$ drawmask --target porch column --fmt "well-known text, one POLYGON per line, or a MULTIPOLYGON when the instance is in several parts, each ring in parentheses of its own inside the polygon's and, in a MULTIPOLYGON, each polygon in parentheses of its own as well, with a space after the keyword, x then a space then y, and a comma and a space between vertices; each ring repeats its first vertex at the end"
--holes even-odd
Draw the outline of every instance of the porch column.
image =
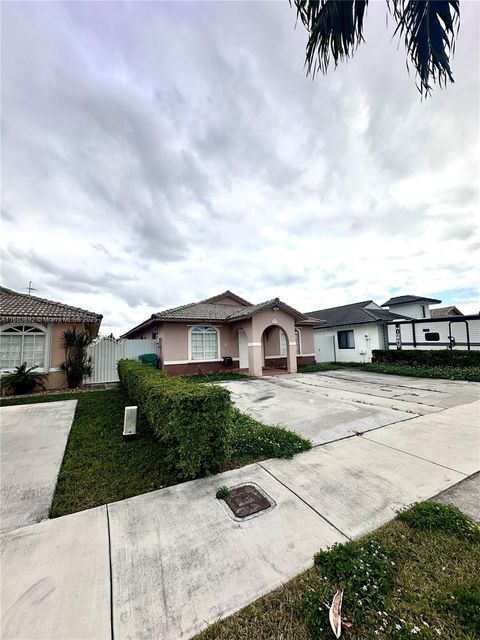
POLYGON ((287 367, 288 373, 297 373, 297 346, 296 341, 291 341, 291 340, 289 335, 289 341, 288 345, 289 353, 288 363, 287 367))
POLYGON ((249 376, 262 377, 262 347, 261 342, 248 342, 249 368, 249 376))

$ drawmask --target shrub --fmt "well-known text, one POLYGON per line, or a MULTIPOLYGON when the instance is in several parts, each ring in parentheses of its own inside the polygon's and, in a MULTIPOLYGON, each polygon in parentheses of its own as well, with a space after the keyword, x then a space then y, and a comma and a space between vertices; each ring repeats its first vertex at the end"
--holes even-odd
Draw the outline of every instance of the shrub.
POLYGON ((414 349, 372 350, 372 362, 377 363, 395 363, 408 364, 414 366, 450 366, 462 368, 465 367, 476 367, 480 366, 480 351, 454 350, 446 349, 414 349))
POLYGON ((31 367, 27 369, 27 364, 23 362, 20 366, 16 367, 14 372, 5 376, 1 380, 1 387, 12 389, 14 394, 25 394, 31 392, 38 386, 45 390, 44 380, 47 378, 47 375, 35 371, 35 367, 31 367))
POLYGON ((466 540, 474 542, 480 542, 480 529, 475 523, 456 507, 452 505, 429 501, 431 502, 421 502, 405 510, 399 512, 398 519, 405 523, 413 529, 422 530, 439 530, 456 537, 461 540, 466 540))
POLYGON ((295 433, 283 427, 269 426, 263 424, 234 408, 233 415, 232 448, 234 456, 251 456, 255 458, 290 458, 297 453, 311 448, 311 443, 295 433))
POLYGON ((410 364, 400 363, 394 364, 370 363, 358 365, 362 370, 380 373, 407 376, 446 379, 480 382, 480 366, 461 367, 445 366, 429 366, 421 365, 413 366, 410 364))
POLYGON ((120 380, 128 395, 139 405, 140 411, 144 413, 150 426, 165 447, 166 454, 165 463, 175 469, 178 479, 193 478, 211 472, 228 462, 231 453, 230 444, 233 408, 228 390, 220 386, 199 384, 191 384, 177 377, 172 377, 137 362, 124 360, 119 362, 118 368, 120 380))

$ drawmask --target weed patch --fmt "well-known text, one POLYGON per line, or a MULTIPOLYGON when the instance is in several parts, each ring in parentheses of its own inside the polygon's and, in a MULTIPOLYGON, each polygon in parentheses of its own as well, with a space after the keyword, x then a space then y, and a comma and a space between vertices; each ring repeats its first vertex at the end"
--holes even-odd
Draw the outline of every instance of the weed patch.
POLYGON ((310 449, 311 443, 294 432, 282 427, 265 425, 242 413, 238 409, 234 409, 233 420, 233 428, 231 432, 233 454, 237 456, 250 456, 257 459, 264 458, 289 458, 298 453, 310 449))
POLYGON ((466 540, 474 542, 480 542, 480 528, 469 518, 455 506, 431 501, 419 503, 406 510, 400 512, 398 518, 412 528, 420 530, 438 530, 455 536, 461 540, 466 540))

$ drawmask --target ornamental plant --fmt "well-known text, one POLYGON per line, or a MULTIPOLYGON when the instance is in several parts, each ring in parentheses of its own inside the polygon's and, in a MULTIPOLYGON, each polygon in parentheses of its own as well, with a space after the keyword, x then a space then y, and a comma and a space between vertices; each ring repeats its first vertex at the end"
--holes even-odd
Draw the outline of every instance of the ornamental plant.
POLYGON ((88 331, 78 332, 75 328, 63 332, 61 340, 65 353, 65 359, 60 366, 60 370, 66 374, 69 389, 75 388, 81 385, 85 377, 90 376, 93 371, 92 359, 87 355, 87 348, 92 340, 88 331))
POLYGON ((27 363, 24 363, 16 367, 14 372, 2 378, 1 383, 2 388, 8 388, 12 390, 14 394, 24 394, 32 392, 36 387, 40 387, 43 391, 45 388, 44 381, 47 377, 46 374, 35 371, 36 367, 34 366, 27 369, 27 363))

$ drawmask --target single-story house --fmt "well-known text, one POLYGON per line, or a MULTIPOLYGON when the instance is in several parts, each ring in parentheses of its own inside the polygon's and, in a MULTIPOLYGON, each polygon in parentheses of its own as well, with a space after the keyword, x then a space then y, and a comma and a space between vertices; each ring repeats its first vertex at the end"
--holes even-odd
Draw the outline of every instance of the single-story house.
POLYGON ((38 371, 49 374, 44 384, 47 389, 57 389, 66 387, 66 376, 58 370, 65 357, 61 339, 64 331, 75 328, 79 331, 88 330, 93 339, 97 336, 102 319, 102 315, 65 304, 14 291, 0 286, 0 374, 12 372, 14 368, 26 362, 28 367, 36 367, 38 371))
POLYGON ((298 364, 314 363, 313 326, 320 324, 317 319, 311 318, 286 304, 277 298, 255 305, 228 290, 220 294, 207 299, 156 313, 120 337, 128 339, 153 338, 157 340, 162 370, 174 375, 220 372, 227 367, 247 370, 251 376, 261 376, 265 368, 285 368, 290 372, 295 372, 298 364))
POLYGON ((388 349, 387 322, 404 318, 404 316, 386 310, 371 300, 367 300, 346 305, 309 312, 307 316, 317 318, 325 322, 314 327, 314 348, 316 362, 371 362, 372 349, 388 349))

